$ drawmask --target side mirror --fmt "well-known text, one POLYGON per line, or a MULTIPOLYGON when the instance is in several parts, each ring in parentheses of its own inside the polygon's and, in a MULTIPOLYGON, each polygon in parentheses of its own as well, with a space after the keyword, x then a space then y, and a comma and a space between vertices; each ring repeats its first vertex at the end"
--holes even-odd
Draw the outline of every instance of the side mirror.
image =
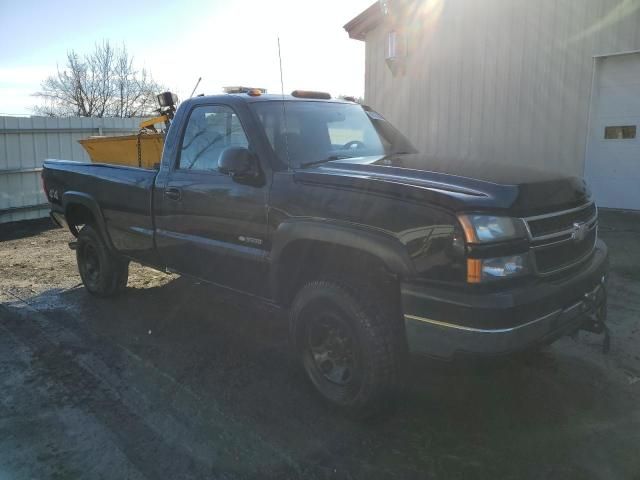
POLYGON ((246 147, 236 146, 231 146, 222 151, 219 158, 218 165, 218 170, 222 173, 234 177, 243 178, 241 177, 255 176, 257 173, 257 163, 256 158, 246 147))

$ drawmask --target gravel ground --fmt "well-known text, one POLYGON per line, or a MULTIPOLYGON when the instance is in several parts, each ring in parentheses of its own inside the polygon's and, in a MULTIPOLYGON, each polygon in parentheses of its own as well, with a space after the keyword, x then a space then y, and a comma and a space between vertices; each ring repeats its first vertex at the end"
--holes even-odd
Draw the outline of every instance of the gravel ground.
POLYGON ((0 479, 304 478, 309 479, 441 478, 620 479, 640 480, 640 272, 640 215, 605 211, 600 232, 610 247, 612 264, 609 317, 613 338, 611 354, 601 354, 601 337, 582 333, 576 338, 562 339, 541 353, 488 365, 443 366, 414 358, 408 374, 409 385, 396 412, 373 423, 352 423, 324 406, 289 359, 283 323, 272 314, 247 305, 246 301, 187 279, 132 265, 127 294, 112 301, 90 297, 80 283, 73 252, 66 247, 72 235, 43 221, 0 226, 0 479))

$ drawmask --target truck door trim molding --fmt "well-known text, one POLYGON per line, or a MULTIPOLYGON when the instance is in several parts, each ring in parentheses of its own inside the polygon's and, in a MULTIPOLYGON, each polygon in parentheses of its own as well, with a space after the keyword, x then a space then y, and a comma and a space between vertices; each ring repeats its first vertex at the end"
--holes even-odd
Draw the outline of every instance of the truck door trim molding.
POLYGON ((229 242, 207 238, 200 236, 181 233, 157 228, 156 231, 156 236, 162 236, 166 238, 171 238, 199 245, 204 248, 215 252, 255 261, 263 262, 267 262, 266 252, 261 249, 229 242))

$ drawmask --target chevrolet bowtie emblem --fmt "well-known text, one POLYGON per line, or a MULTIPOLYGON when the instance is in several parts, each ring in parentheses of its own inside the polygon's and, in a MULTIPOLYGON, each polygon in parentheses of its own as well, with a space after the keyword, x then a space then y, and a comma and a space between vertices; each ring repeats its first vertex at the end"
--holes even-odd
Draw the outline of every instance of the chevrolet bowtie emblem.
POLYGON ((575 242, 579 242, 585 239, 588 231, 588 227, 586 223, 577 223, 577 222, 573 224, 573 229, 571 235, 571 237, 575 242))

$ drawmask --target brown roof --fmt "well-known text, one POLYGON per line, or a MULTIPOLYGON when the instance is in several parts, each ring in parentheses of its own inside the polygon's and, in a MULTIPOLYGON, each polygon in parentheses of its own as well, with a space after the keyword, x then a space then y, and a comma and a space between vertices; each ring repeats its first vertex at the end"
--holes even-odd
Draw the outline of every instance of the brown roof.
POLYGON ((378 25, 381 21, 383 17, 379 3, 380 2, 376 2, 369 7, 342 27, 348 32, 350 38, 360 40, 365 40, 365 36, 367 32, 378 25))

